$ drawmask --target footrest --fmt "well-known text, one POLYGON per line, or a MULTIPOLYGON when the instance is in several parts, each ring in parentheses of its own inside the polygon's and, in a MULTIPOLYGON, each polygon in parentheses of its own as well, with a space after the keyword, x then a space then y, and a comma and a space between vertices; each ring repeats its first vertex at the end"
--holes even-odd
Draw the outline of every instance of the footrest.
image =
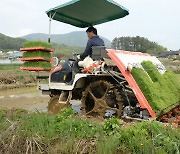
POLYGON ((50 77, 48 76, 36 76, 36 79, 48 79, 50 77))

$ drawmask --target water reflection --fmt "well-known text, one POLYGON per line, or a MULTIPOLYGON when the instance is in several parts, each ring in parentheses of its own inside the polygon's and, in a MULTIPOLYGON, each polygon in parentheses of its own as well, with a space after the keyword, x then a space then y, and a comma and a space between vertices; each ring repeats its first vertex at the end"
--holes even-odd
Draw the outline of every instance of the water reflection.
POLYGON ((0 59, 0 64, 10 64, 11 62, 11 60, 7 59, 0 59))

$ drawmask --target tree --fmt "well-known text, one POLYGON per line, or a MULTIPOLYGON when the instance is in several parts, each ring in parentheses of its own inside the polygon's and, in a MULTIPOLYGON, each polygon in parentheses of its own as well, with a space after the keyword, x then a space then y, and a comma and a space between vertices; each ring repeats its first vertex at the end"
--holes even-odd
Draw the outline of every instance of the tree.
POLYGON ((149 53, 153 55, 159 54, 160 53, 164 51, 167 51, 167 48, 164 47, 155 42, 152 42, 150 41, 146 38, 138 36, 134 37, 121 37, 117 38, 117 37, 113 39, 112 44, 111 43, 112 48, 121 50, 132 51, 138 52, 149 53))

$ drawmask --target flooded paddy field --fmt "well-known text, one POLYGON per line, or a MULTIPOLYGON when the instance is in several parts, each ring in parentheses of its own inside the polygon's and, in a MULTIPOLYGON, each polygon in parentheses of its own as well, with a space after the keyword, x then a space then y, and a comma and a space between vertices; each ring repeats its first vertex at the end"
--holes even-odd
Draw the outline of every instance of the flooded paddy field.
POLYGON ((26 87, 11 89, 1 90, 0 93, 0 108, 12 109, 13 108, 24 109, 32 111, 37 111, 35 110, 47 112, 47 105, 49 100, 49 96, 41 94, 41 91, 37 90, 36 86, 32 86, 34 87, 26 87))
MULTIPOLYGON (((38 111, 41 112, 47 112, 47 106, 50 99, 50 96, 46 95, 42 95, 41 91, 37 89, 38 88, 34 85, 35 86, 25 87, 12 88, 13 86, 10 86, 11 88, 5 87, 3 89, 1 85, 0 94, 0 109, 23 109, 34 112, 38 111)), ((80 101, 71 101, 73 110, 76 112, 80 113, 80 101)))

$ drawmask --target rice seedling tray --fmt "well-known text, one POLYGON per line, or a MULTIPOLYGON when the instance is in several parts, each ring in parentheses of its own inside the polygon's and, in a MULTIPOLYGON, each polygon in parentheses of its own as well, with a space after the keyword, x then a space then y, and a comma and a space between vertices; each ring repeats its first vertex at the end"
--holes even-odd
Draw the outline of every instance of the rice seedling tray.
POLYGON ((21 70, 32 71, 38 71, 36 72, 41 71, 48 71, 48 72, 52 69, 47 68, 43 68, 37 67, 38 68, 32 67, 20 67, 21 70))
POLYGON ((24 48, 20 48, 20 51, 26 51, 27 52, 40 50, 39 51, 51 52, 55 52, 53 51, 55 50, 47 48, 39 46, 40 47, 32 47, 24 48))
POLYGON ((40 57, 30 57, 28 58, 20 58, 21 61, 44 61, 51 62, 51 59, 40 57))

